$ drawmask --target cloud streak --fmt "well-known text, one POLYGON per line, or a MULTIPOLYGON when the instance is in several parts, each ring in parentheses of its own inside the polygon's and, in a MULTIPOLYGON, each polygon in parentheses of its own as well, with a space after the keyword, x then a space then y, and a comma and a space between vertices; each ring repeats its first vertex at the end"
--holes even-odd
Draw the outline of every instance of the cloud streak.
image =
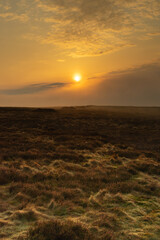
POLYGON ((59 82, 55 83, 48 83, 50 84, 43 83, 37 84, 33 84, 26 86, 25 86, 21 88, 10 89, 6 89, 0 90, 0 94, 9 95, 20 95, 35 94, 37 93, 46 91, 52 89, 64 87, 67 83, 64 83, 59 82))

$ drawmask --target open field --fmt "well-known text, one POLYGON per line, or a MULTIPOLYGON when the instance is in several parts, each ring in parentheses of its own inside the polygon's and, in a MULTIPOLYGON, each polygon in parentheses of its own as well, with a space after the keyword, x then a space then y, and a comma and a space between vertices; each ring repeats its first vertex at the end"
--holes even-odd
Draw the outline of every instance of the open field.
POLYGON ((160 108, 105 107, 87 106, 89 107, 68 107, 49 109, 15 108, 0 108, 0 239, 35 240, 154 240, 160 239, 160 108))

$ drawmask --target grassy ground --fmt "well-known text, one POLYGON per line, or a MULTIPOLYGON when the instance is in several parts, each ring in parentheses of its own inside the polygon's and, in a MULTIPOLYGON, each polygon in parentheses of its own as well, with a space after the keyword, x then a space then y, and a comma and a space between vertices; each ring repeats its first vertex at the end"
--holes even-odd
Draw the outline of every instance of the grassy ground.
POLYGON ((45 109, 0 108, 0 235, 0 239, 35 240, 133 240, 156 240, 160 239, 160 134, 160 108, 142 108, 100 107, 89 106, 84 107, 45 109))

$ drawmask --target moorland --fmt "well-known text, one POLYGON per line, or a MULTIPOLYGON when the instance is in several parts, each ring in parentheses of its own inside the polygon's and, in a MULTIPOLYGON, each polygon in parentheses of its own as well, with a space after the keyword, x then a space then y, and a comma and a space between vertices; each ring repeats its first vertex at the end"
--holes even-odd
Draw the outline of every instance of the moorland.
POLYGON ((0 108, 0 239, 8 240, 12 239, 23 240, 127 240, 160 240, 160 112, 160 108, 124 107, 102 107, 90 106, 80 107, 45 108, 0 108))

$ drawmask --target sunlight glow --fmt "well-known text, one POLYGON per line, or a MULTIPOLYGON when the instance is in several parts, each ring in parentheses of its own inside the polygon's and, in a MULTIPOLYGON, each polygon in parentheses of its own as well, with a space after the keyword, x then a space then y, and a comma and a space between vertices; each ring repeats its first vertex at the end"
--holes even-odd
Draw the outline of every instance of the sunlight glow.
POLYGON ((82 78, 80 74, 75 74, 73 78, 75 80, 73 81, 79 82, 81 79, 82 78))

